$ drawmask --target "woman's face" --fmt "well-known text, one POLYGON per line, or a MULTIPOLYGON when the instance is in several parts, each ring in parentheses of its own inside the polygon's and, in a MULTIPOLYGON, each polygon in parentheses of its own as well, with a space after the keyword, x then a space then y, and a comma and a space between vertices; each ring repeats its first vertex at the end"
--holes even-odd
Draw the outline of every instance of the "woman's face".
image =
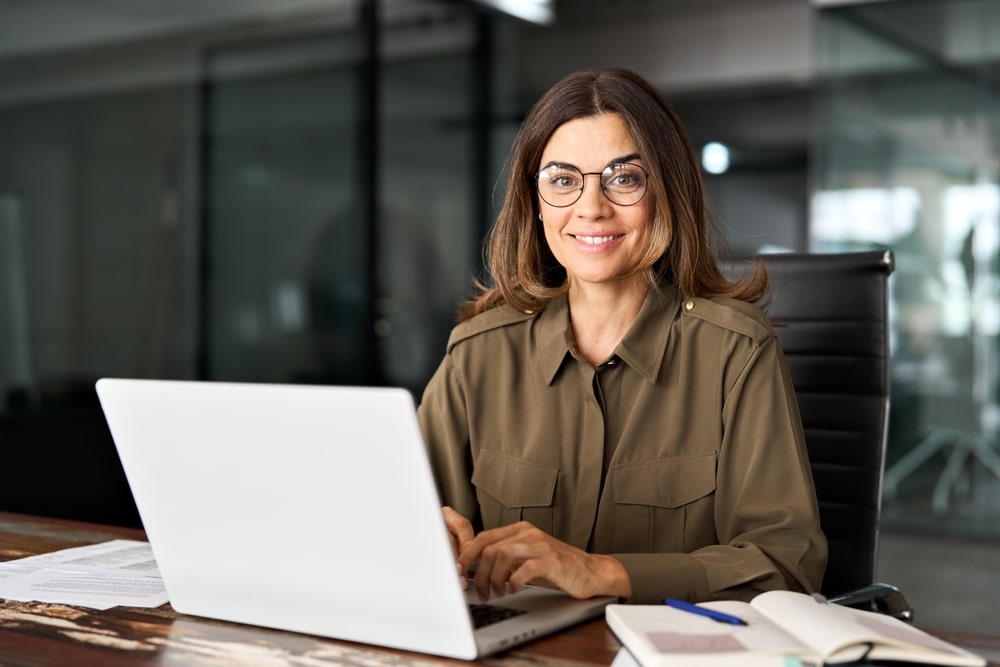
MULTIPOLYGON (((539 206, 546 240, 557 261, 565 268, 572 288, 580 283, 605 283, 620 280, 632 272, 647 249, 652 223, 652 195, 647 190, 636 204, 624 205, 614 203, 602 192, 601 181, 603 177, 612 196, 620 201, 629 201, 635 197, 628 194, 630 175, 617 180, 599 175, 608 167, 625 162, 645 167, 647 163, 641 157, 622 117, 614 112, 571 120, 558 127, 543 150, 539 170, 546 172, 539 180, 539 206), (566 206, 554 206, 542 198, 548 173, 563 178, 550 168, 571 167, 583 174, 583 192, 575 202, 566 206)), ((557 203, 563 202, 549 192, 548 199, 557 203)))

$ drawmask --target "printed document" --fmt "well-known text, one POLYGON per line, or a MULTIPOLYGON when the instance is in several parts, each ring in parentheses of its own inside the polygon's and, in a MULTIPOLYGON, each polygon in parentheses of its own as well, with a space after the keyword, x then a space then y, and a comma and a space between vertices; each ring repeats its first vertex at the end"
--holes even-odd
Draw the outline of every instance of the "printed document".
POLYGON ((167 596, 149 544, 141 541, 127 540, 113 540, 107 542, 68 549, 0 563, 0 598, 21 601, 34 601, 106 609, 119 605, 150 608, 159 606, 167 602, 167 596))

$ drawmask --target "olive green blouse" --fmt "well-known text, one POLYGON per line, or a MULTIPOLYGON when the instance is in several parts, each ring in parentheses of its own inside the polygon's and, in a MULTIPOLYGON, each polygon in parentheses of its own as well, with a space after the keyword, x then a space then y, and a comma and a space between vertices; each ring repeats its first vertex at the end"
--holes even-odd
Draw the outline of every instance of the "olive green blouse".
POLYGON ((683 299, 670 285, 650 291, 635 323, 607 361, 594 368, 574 348, 566 297, 557 298, 542 313, 523 313, 507 307, 492 309, 454 328, 443 360, 424 392, 418 412, 442 502, 471 519, 478 530, 526 520, 566 542, 594 553, 612 554, 622 562, 631 578, 634 602, 659 602, 667 596, 696 601, 727 598, 748 599, 767 589, 819 590, 827 556, 796 400, 786 363, 770 323, 758 307, 732 299, 683 299))

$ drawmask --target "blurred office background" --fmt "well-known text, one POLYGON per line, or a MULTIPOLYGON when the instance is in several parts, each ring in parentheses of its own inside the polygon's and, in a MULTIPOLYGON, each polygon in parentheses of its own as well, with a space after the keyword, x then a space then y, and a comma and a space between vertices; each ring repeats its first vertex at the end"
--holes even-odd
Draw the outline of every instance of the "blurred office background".
POLYGON ((1000 348, 1000 164, 1000 0, 563 0, 530 2, 410 0, 0 0, 0 460, 4 461, 0 509, 130 524, 138 521, 93 393, 99 376, 397 385, 419 392, 442 354, 456 308, 482 267, 481 241, 502 199, 505 155, 520 119, 535 98, 562 75, 580 68, 619 65, 636 69, 666 93, 704 153, 707 184, 721 228, 736 253, 890 248, 898 260, 892 283, 893 393, 880 577, 906 589, 925 623, 978 630, 965 590, 988 600, 1000 593, 994 565, 1000 552, 1000 348))

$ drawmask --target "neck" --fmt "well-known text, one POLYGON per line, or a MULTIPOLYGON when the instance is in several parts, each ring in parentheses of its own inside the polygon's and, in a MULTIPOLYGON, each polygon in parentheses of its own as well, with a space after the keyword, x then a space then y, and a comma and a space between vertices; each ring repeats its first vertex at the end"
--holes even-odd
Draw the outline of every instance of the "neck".
POLYGON ((637 318, 644 301, 648 287, 644 282, 633 281, 616 285, 603 284, 595 285, 575 283, 571 285, 568 296, 573 334, 578 351, 591 363, 596 365, 608 359, 637 318))

